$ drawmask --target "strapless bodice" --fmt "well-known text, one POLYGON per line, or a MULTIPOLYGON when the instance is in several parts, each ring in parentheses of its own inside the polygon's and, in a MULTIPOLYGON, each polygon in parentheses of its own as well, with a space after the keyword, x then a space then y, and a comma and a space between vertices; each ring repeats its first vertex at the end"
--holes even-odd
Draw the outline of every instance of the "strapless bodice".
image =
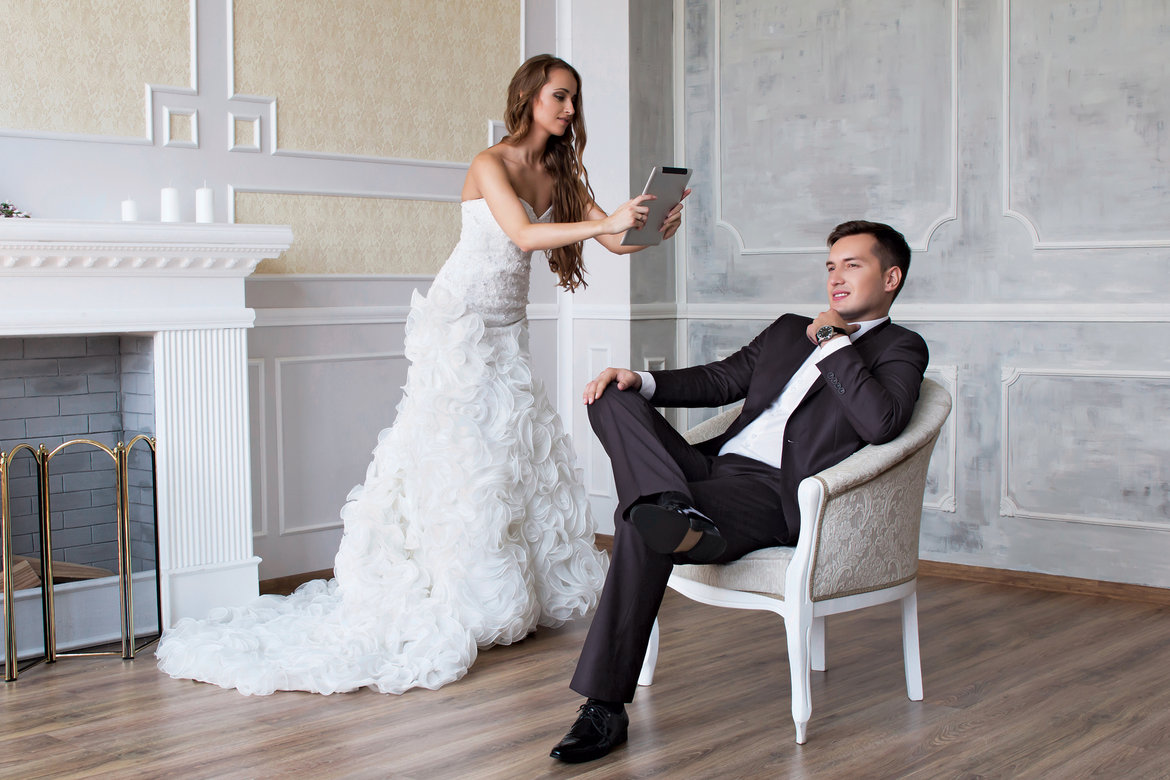
MULTIPOLYGON (((513 242, 495 220, 485 200, 481 198, 462 202, 462 223, 460 239, 448 259, 435 278, 434 285, 444 287, 481 316, 486 326, 493 327, 512 324, 524 318, 529 294, 531 252, 524 252, 513 242)), ((522 202, 531 221, 548 222, 552 210, 537 218, 529 204, 522 202)))

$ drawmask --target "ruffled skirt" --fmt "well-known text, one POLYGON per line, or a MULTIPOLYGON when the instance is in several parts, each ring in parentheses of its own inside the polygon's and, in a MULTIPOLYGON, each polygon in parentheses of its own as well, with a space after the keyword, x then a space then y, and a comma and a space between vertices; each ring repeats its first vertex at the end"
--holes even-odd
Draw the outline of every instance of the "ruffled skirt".
POLYGON ((296 689, 326 694, 365 687, 396 694, 414 687, 437 688, 464 676, 481 646, 516 642, 539 626, 556 626, 585 614, 596 605, 608 559, 594 547, 594 528, 567 434, 532 373, 525 346, 526 322, 490 328, 451 293, 436 284, 426 298, 415 292, 406 328, 406 356, 412 362, 394 425, 380 432, 364 484, 353 488, 341 512, 345 531, 334 563, 335 580, 308 582, 290 596, 264 596, 243 607, 217 609, 205 620, 184 619, 166 631, 157 649, 160 669, 174 677, 196 679, 254 695, 296 689))

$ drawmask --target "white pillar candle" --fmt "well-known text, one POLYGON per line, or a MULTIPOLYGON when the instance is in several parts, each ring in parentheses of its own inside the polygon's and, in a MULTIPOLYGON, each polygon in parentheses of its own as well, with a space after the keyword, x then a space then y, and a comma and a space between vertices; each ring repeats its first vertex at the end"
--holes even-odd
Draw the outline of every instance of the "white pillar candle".
POLYGON ((133 200, 128 199, 121 201, 121 217, 123 221, 136 221, 138 218, 138 212, 136 202, 133 200))
POLYGON ((173 187, 165 187, 161 191, 160 213, 162 222, 180 222, 179 191, 173 187))
POLYGON ((210 223, 214 221, 213 192, 211 188, 205 186, 196 189, 195 212, 195 221, 198 223, 210 223))

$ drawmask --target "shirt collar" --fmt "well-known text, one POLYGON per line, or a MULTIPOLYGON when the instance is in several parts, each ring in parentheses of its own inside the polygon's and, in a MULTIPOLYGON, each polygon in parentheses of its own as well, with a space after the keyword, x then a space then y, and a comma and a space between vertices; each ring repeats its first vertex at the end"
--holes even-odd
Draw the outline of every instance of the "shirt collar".
POLYGON ((858 325, 860 329, 849 335, 850 341, 854 342, 869 331, 881 324, 889 320, 888 315, 874 320, 850 323, 858 325))

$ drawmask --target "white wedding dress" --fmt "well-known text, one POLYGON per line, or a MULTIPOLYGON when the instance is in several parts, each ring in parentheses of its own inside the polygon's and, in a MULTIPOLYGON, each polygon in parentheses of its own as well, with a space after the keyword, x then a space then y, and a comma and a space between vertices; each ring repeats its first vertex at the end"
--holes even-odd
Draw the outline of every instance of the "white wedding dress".
POLYGON ((405 354, 412 363, 394 424, 380 433, 364 484, 353 488, 341 512, 345 531, 334 563, 335 580, 308 582, 290 596, 263 596, 246 606, 215 610, 206 620, 183 619, 164 633, 157 650, 160 669, 174 677, 201 680, 255 695, 295 689, 326 694, 366 687, 397 694, 413 687, 436 688, 464 676, 482 646, 518 642, 539 625, 558 626, 594 608, 607 570, 607 557, 593 546, 594 528, 568 436, 531 370, 526 344, 530 254, 521 251, 496 223, 483 199, 463 202, 461 239, 425 297, 415 292, 406 327, 405 354))

